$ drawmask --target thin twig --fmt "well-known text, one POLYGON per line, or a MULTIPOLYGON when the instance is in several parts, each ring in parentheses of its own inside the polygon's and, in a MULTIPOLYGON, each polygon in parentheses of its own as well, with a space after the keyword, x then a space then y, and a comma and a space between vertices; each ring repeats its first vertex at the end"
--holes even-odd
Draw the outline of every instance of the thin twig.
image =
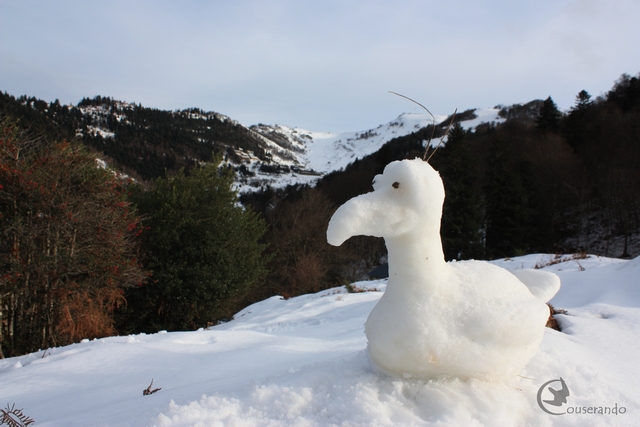
POLYGON ((389 93, 399 96, 408 100, 416 104, 425 110, 431 116, 433 120, 432 131, 428 141, 425 148, 425 152, 422 159, 428 163, 430 159, 438 148, 441 146, 444 139, 448 134, 451 127, 454 121, 457 111, 457 107, 454 112, 450 123, 445 133, 441 138, 439 143, 428 158, 426 158, 429 148, 435 132, 436 120, 434 116, 425 106, 418 102, 404 95, 391 91, 389 93))
MULTIPOLYGON (((448 134, 453 123, 457 112, 457 108, 456 108, 452 116, 451 122, 449 124, 445 133, 441 138, 439 143, 436 147, 432 152, 430 156, 426 160, 427 164, 433 155, 441 145, 444 139, 448 134)), ((425 152, 425 157, 426 155, 426 150, 425 152)))
POLYGON ((421 107, 430 114, 434 121, 435 124, 435 118, 433 115, 425 106, 418 102, 406 96, 393 91, 389 91, 390 93, 404 98, 420 106, 421 107))
POLYGON ((425 153, 423 156, 423 161, 426 156, 426 153, 433 137, 435 132, 436 120, 434 116, 425 106, 418 102, 404 95, 397 93, 398 92, 389 91, 389 93, 399 96, 408 100, 416 104, 425 110, 431 116, 433 120, 432 131, 428 141, 426 145, 425 153))

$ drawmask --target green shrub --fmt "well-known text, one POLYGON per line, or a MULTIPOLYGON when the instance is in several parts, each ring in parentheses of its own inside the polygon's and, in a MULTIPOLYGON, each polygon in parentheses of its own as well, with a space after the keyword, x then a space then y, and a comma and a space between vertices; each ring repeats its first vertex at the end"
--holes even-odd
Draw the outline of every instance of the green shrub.
POLYGON ((229 171, 221 173, 217 167, 221 159, 217 158, 212 164, 191 170, 188 177, 182 169, 175 177, 157 179, 154 189, 147 191, 132 191, 131 197, 143 219, 143 264, 153 273, 148 283, 127 293, 128 306, 120 320, 121 332, 153 332, 161 329, 172 330, 193 329, 228 317, 238 308, 235 303, 260 282, 267 272, 266 264, 269 258, 262 254, 266 246, 259 241, 266 231, 264 221, 253 212, 245 209, 237 203, 237 195, 233 188, 233 174, 229 171))

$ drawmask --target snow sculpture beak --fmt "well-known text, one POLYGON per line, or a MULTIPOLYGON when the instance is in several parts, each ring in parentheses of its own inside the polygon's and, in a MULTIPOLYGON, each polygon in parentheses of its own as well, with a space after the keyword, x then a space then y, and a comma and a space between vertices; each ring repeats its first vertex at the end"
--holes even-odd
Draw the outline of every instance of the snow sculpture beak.
POLYGON ((410 230, 413 223, 410 219, 416 215, 405 207, 399 205, 385 195, 383 191, 375 191, 351 199, 338 208, 330 220, 327 231, 327 239, 329 244, 338 246, 352 236, 363 235, 378 237, 392 237, 410 230))
POLYGON ((363 196, 359 196, 348 201, 337 209, 330 220, 327 230, 327 239, 328 243, 335 246, 339 246, 349 238, 356 235, 362 234, 365 222, 368 222, 365 214, 368 210, 366 201, 363 200, 363 196))

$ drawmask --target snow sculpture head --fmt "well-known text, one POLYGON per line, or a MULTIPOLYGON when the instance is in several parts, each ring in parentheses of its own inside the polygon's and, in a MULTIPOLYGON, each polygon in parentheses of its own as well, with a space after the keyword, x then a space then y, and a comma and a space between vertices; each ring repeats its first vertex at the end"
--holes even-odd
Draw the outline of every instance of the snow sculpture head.
POLYGON ((389 255, 389 278, 386 291, 367 319, 365 330, 368 341, 368 352, 374 370, 406 377, 434 378, 449 377, 494 379, 516 375, 534 354, 541 342, 549 312, 545 302, 557 292, 561 283, 556 275, 536 270, 517 276, 487 262, 471 261, 445 263, 439 234, 444 194, 443 184, 438 173, 426 162, 416 159, 392 162, 373 180, 374 191, 349 200, 336 211, 328 226, 327 239, 330 244, 339 245, 353 235, 367 235, 384 237, 389 255))
POLYGON ((415 233, 423 224, 428 226, 427 222, 437 222, 438 231, 445 194, 442 181, 438 173, 426 162, 416 159, 411 161, 391 162, 385 169, 382 175, 377 175, 373 181, 374 191, 351 200, 339 208, 331 219, 327 233, 328 242, 333 245, 340 245, 350 237, 357 235, 366 235, 389 238, 399 237, 408 233, 415 233))

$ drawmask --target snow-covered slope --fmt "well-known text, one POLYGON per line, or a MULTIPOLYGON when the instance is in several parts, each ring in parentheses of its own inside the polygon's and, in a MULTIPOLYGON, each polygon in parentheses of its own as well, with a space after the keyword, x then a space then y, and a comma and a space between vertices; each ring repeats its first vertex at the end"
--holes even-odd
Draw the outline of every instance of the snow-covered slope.
MULTIPOLYGON (((342 169, 354 161, 376 152, 390 140, 413 133, 433 123, 433 119, 428 114, 404 113, 391 122, 368 130, 336 134, 328 132, 317 132, 280 125, 256 125, 249 128, 262 136, 275 164, 283 167, 265 169, 263 164, 257 159, 247 160, 248 169, 253 176, 240 177, 238 188, 240 192, 252 191, 265 185, 277 188, 293 184, 312 184, 325 174, 342 169)), ((500 123, 505 120, 498 115, 500 108, 473 109, 473 117, 460 123, 466 129, 472 129, 483 123, 500 123)), ((443 115, 435 115, 437 125, 447 118, 443 115)))
MULTIPOLYGON (((94 340, 0 361, 0 404, 13 403, 36 421, 36 426, 373 426, 525 426, 631 426, 640 424, 640 370, 636 361, 640 350, 640 257, 630 261, 592 256, 585 259, 538 254, 494 262, 508 269, 538 266, 559 274, 563 287, 551 303, 568 312, 557 316, 564 332, 547 329, 541 349, 519 375, 506 383, 451 380, 431 381, 405 380, 373 374, 365 355, 364 321, 384 291, 385 281, 357 282, 356 287, 370 292, 348 293, 343 287, 285 300, 276 296, 241 310, 231 322, 205 330, 116 337, 94 340), (546 381, 564 379, 570 392, 566 403, 556 409, 564 415, 548 415, 537 405, 537 394, 546 381), (142 392, 152 381, 158 392, 144 397, 142 392)), ((550 392, 543 388, 543 400, 554 399, 550 392)), ((560 389, 558 381, 551 388, 560 389)))
MULTIPOLYGON (((417 131, 433 123, 433 119, 428 114, 404 113, 389 123, 364 131, 340 133, 316 132, 279 125, 271 126, 261 125, 250 128, 273 141, 286 141, 286 145, 281 143, 282 148, 288 149, 295 159, 288 162, 283 158, 282 164, 294 165, 308 170, 312 170, 323 174, 343 168, 355 160, 378 151, 384 144, 394 138, 406 135, 417 131)), ((505 120, 498 115, 499 108, 474 109, 474 118, 460 122, 465 129, 472 129, 480 124, 492 122, 499 123, 505 120)), ((448 116, 438 115, 435 123, 440 123, 448 116)))

